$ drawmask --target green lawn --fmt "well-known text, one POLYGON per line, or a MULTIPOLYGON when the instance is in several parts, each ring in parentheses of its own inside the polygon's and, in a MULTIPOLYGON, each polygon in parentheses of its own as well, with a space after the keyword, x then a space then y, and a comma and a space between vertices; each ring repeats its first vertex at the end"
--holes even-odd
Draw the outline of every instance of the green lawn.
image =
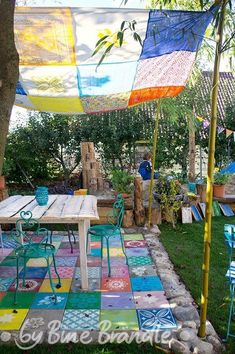
MULTIPOLYGON (((202 263, 203 243, 203 222, 195 222, 192 224, 178 224, 174 231, 170 225, 165 224, 161 225, 161 240, 169 256, 175 267, 176 272, 178 273, 197 303, 200 304, 200 296, 202 277, 201 267, 202 263)), ((208 317, 219 334, 223 339, 226 333, 226 328, 228 313, 229 287, 225 279, 225 275, 228 264, 228 254, 223 235, 223 224, 228 223, 235 224, 235 217, 214 217, 212 227, 212 240, 211 255, 210 272, 209 293, 208 317)), ((226 353, 235 353, 235 338, 229 340, 226 353)), ((235 325, 234 332, 235 334, 235 325)))

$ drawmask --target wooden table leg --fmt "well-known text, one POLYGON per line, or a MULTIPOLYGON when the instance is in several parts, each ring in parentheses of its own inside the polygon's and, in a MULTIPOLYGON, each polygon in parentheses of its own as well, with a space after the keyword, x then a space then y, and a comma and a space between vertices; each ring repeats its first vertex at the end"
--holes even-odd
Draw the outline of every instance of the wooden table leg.
POLYGON ((79 240, 80 260, 80 264, 81 284, 81 288, 84 290, 88 290, 88 278, 87 259, 86 241, 87 233, 87 226, 85 221, 84 220, 80 220, 78 226, 79 236, 79 240))
MULTIPOLYGON (((88 237, 87 248, 87 254, 90 254, 91 252, 90 241, 91 243, 91 237, 89 233, 88 237)), ((90 226, 90 220, 85 220, 86 234, 90 226)))

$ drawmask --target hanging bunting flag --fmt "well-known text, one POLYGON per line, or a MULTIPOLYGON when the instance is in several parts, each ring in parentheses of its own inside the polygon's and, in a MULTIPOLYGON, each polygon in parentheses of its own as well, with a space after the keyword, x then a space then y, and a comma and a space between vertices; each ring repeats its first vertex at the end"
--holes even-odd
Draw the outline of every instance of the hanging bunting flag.
POLYGON ((222 133, 225 129, 224 127, 218 126, 217 128, 218 134, 222 133))
POLYGON ((204 118, 200 116, 198 116, 196 117, 198 121, 203 122, 204 120, 204 118))
POLYGON ((209 120, 205 119, 203 122, 203 128, 206 129, 210 124, 209 120))
POLYGON ((227 138, 234 132, 232 130, 228 129, 226 129, 226 138, 227 138))

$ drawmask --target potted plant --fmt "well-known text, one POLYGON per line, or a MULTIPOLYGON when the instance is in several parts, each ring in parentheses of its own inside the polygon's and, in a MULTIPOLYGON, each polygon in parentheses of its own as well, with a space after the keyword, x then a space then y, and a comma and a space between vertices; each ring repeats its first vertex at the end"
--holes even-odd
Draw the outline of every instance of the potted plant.
POLYGON ((112 173, 111 180, 113 188, 117 194, 122 194, 123 198, 130 197, 128 196, 132 193, 134 185, 133 183, 134 179, 134 177, 130 175, 125 171, 120 169, 116 169, 112 171, 112 173))
POLYGON ((228 181, 229 180, 229 176, 228 174, 224 174, 219 172, 216 172, 214 175, 213 193, 213 196, 219 198, 224 198, 225 192, 225 185, 228 181))

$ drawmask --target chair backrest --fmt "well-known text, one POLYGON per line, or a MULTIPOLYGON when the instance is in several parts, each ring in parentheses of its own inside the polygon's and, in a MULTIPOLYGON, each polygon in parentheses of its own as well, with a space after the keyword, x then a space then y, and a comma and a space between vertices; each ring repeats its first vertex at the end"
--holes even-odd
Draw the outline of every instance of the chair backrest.
POLYGON ((116 219, 116 227, 119 228, 121 227, 124 215, 124 200, 121 194, 118 194, 115 201, 113 205, 113 214, 116 219))
POLYGON ((20 213, 20 217, 21 218, 16 221, 16 228, 12 230, 11 235, 19 245, 22 245, 22 240, 24 246, 28 246, 34 243, 39 243, 48 242, 49 235, 49 231, 45 228, 40 228, 40 224, 37 220, 32 217, 32 212, 30 211, 21 211, 20 213))

